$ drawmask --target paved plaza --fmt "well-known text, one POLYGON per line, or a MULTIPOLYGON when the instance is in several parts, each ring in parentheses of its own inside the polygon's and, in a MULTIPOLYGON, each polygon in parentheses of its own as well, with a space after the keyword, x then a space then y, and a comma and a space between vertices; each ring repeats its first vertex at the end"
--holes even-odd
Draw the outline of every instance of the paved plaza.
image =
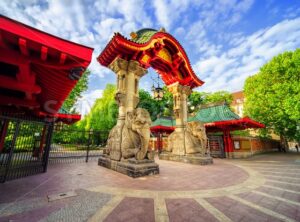
POLYGON ((47 173, 28 177, 0 184, 0 221, 110 221, 114 222, 121 221, 247 221, 300 221, 300 155, 296 153, 275 153, 254 156, 250 159, 240 160, 214 159, 214 165, 200 166, 181 163, 157 160, 160 167, 160 174, 152 176, 134 179, 124 175, 99 166, 94 162, 87 163, 62 164, 50 165, 47 173))

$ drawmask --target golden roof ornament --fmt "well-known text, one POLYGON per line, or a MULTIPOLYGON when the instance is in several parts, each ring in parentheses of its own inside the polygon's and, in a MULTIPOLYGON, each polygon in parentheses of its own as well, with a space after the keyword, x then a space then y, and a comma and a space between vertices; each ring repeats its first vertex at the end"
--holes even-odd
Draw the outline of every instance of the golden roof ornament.
POLYGON ((159 32, 166 32, 165 28, 163 27, 162 26, 159 30, 159 32))
POLYGON ((138 37, 137 33, 135 32, 131 32, 130 35, 132 40, 138 37))

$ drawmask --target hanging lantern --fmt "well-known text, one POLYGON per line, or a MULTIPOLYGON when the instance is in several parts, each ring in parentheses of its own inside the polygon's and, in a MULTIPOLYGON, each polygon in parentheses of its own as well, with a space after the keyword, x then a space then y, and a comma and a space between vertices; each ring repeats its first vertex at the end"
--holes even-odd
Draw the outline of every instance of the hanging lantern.
MULTIPOLYGON (((153 97, 154 99, 159 101, 162 100, 162 99, 164 95, 164 90, 160 87, 159 80, 159 74, 157 77, 157 86, 155 87, 153 82, 153 84, 151 89, 153 94, 153 97)), ((154 78, 153 81, 155 81, 154 78)))
POLYGON ((164 92, 162 88, 158 85, 158 87, 154 87, 153 85, 152 90, 154 99, 159 100, 159 101, 162 100, 163 96, 164 96, 164 92))

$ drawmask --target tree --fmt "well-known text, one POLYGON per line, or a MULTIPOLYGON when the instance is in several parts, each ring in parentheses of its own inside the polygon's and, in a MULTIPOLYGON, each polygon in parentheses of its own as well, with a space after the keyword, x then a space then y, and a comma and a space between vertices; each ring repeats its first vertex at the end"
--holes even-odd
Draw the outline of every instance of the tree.
POLYGON ((280 136, 283 143, 287 139, 300 141, 300 48, 295 51, 293 52, 286 52, 275 57, 271 61, 264 65, 256 75, 247 78, 244 87, 244 91, 246 99, 245 106, 245 114, 265 124, 268 131, 270 129, 280 136))
POLYGON ((233 98, 231 93, 226 91, 218 91, 214 93, 209 93, 205 95, 204 104, 206 104, 220 102, 226 101, 229 105, 232 102, 233 98))
POLYGON ((212 103, 224 102, 226 101, 229 105, 232 101, 233 99, 232 94, 226 91, 219 91, 212 93, 201 92, 193 91, 188 98, 189 112, 195 112, 199 110, 201 105, 209 104, 212 103))
POLYGON ((138 107, 142 108, 147 109, 150 115, 152 120, 154 120, 156 119, 158 114, 160 113, 160 109, 159 105, 155 99, 154 101, 154 99, 149 92, 145 91, 147 90, 140 89, 139 92, 139 102, 138 107))
POLYGON ((93 129, 94 130, 109 130, 116 124, 118 112, 118 107, 116 103, 114 98, 116 90, 116 89, 115 85, 109 84, 107 84, 105 89, 104 89, 102 97, 96 100, 95 103, 91 109, 90 113, 82 120, 80 121, 76 124, 78 128, 85 130, 93 129))
POLYGON ((166 86, 163 87, 164 95, 162 99, 163 100, 156 100, 152 97, 150 93, 144 90, 143 89, 139 90, 139 95, 140 101, 138 105, 138 107, 144 108, 147 109, 150 114, 152 120, 154 121, 159 116, 172 116, 173 114, 173 96, 168 90, 166 86))
POLYGON ((84 92, 88 87, 88 78, 90 74, 90 71, 87 69, 82 75, 80 79, 78 81, 76 85, 71 92, 67 98, 64 102, 62 106, 63 109, 71 113, 74 105, 80 97, 83 91, 84 92))

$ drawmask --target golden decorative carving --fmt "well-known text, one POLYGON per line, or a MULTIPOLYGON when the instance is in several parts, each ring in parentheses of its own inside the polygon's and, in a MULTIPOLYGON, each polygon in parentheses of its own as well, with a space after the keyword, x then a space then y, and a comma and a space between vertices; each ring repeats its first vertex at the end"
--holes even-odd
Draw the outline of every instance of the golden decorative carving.
POLYGON ((151 57, 146 54, 144 54, 142 58, 141 57, 141 61, 146 64, 147 64, 150 58, 151 57))
POLYGON ((172 57, 168 50, 166 48, 162 48, 157 54, 158 57, 170 63, 172 63, 172 57))

